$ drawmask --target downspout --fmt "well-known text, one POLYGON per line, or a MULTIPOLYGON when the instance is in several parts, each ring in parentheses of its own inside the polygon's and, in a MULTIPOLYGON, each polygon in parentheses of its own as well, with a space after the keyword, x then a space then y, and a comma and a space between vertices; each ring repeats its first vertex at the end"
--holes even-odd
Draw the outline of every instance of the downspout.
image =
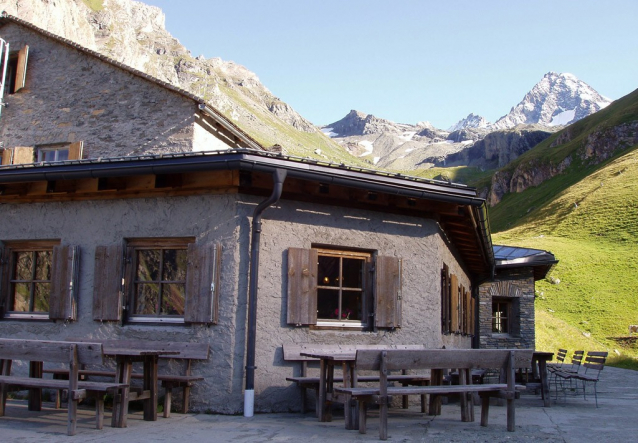
POLYGON ((245 372, 244 417, 252 417, 254 412, 254 389, 256 338, 257 303, 259 258, 261 227, 261 216, 264 210, 276 203, 281 197, 284 182, 287 175, 287 170, 278 168, 273 171, 274 186, 271 196, 257 206, 253 214, 252 227, 249 294, 247 336, 246 363, 245 372))

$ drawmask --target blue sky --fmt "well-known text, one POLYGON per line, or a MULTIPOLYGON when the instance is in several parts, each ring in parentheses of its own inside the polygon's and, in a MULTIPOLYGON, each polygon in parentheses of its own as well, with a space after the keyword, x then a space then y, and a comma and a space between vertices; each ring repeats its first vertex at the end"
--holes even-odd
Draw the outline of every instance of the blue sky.
POLYGON ((340 119, 353 109, 401 123, 429 122, 444 130, 472 112, 493 122, 510 111, 548 71, 572 73, 608 98, 617 99, 638 88, 638 0, 538 0, 534 1, 512 0, 365 0, 143 0, 165 12, 167 30, 196 56, 217 57, 244 65, 256 74, 268 89, 316 125, 328 124, 340 119))

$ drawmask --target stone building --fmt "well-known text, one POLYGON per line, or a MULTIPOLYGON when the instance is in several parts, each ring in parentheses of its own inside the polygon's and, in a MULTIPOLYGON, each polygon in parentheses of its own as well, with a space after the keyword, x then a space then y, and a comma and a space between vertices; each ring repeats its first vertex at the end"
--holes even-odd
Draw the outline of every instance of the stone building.
POLYGON ((529 258, 534 254, 513 247, 508 255, 492 245, 485 201, 466 186, 284 156, 267 150, 200 99, 50 34, 11 16, 0 17, 0 37, 8 44, 8 78, 0 122, 4 160, 0 172, 0 336, 60 340, 75 337, 94 339, 140 339, 210 343, 211 359, 194 364, 192 371, 205 377, 191 391, 191 408, 226 413, 242 411, 248 340, 255 340, 255 411, 285 411, 299 409, 299 395, 284 378, 293 374, 294 365, 283 360, 282 344, 420 344, 435 348, 503 347, 533 347, 533 281, 543 277, 555 260, 546 252, 542 264, 529 258), (250 309, 257 309, 254 332, 248 326, 250 309))

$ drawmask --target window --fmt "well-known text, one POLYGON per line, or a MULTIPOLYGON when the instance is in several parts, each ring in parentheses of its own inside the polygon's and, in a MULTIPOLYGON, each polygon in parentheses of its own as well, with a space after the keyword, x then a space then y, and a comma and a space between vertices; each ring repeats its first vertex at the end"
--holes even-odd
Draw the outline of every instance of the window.
POLYGON ((453 333, 465 335, 470 335, 474 334, 474 324, 475 306, 474 299, 471 294, 463 285, 459 285, 457 276, 449 273, 449 267, 444 263, 441 273, 441 331, 444 335, 453 333))
POLYGON ((38 149, 38 155, 37 162, 47 161, 45 162, 62 161, 69 159, 69 150, 67 146, 63 148, 46 148, 38 149))
POLYGON ((217 323, 220 256, 221 248, 216 244, 197 245, 194 238, 142 238, 127 240, 124 245, 99 246, 96 250, 93 314, 95 320, 104 321, 118 321, 125 320, 132 323, 217 323))
POLYGON ((132 250, 132 266, 133 279, 131 283, 130 305, 130 315, 132 319, 138 316, 147 317, 160 317, 164 316, 177 317, 183 317, 184 313, 188 241, 170 241, 153 241, 148 244, 144 241, 139 242, 135 241, 130 242, 129 246, 132 250))
POLYGON ((2 262, 3 290, 2 305, 5 318, 28 319, 49 319, 72 320, 76 318, 76 296, 79 250, 76 246, 61 246, 59 240, 44 240, 40 241, 5 241, 2 262))
POLYGON ((510 331, 510 323, 511 301, 503 299, 493 299, 492 304, 492 333, 499 333, 508 334, 510 331))
POLYGON ((371 259, 371 254, 341 251, 318 249, 317 299, 317 314, 318 322, 329 324, 342 324, 365 325, 367 321, 366 308, 369 303, 366 299, 366 276, 365 271, 371 259))
POLYGON ((401 327, 401 259, 394 257, 377 256, 373 251, 352 250, 322 247, 308 249, 288 248, 288 303, 287 322, 298 326, 305 325, 315 325, 319 327, 329 327, 366 329, 401 327))
POLYGON ((35 147, 17 147, 5 149, 2 153, 2 165, 15 164, 20 164, 33 163, 34 161, 43 162, 47 162, 82 159, 83 155, 83 141, 71 143, 60 143, 44 145, 40 145, 35 147))

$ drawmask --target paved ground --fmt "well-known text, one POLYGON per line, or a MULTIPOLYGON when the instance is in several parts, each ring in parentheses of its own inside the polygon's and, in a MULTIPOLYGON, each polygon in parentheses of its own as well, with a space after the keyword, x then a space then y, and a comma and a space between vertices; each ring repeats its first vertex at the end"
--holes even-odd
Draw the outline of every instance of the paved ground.
MULTIPOLYGON (((516 431, 512 433, 506 431, 505 407, 495 406, 490 407, 490 426, 480 427, 480 407, 475 410, 476 423, 464 423, 460 421, 460 409, 458 403, 443 405, 443 415, 434 417, 420 415, 416 406, 407 411, 396 409, 391 410, 389 422, 389 441, 482 442, 492 443, 521 441, 526 442, 629 442, 638 440, 638 372, 607 367, 603 372, 599 386, 599 409, 595 408, 593 396, 588 398, 569 396, 553 400, 551 408, 544 408, 539 396, 524 395, 517 401, 516 416, 516 431)), ((120 443, 150 441, 157 442, 249 442, 378 441, 378 418, 373 410, 368 421, 368 434, 364 435, 344 429, 343 417, 336 411, 334 421, 320 424, 312 414, 259 414, 249 419, 244 417, 201 414, 175 414, 169 419, 159 418, 157 422, 144 422, 139 412, 130 415, 128 428, 117 429, 106 426, 102 431, 94 429, 94 413, 89 410, 80 410, 77 436, 66 437, 66 411, 50 409, 37 413, 27 411, 25 401, 8 401, 6 417, 0 418, 0 442, 116 442, 120 443)), ((110 422, 110 415, 107 411, 105 422, 110 422)))

